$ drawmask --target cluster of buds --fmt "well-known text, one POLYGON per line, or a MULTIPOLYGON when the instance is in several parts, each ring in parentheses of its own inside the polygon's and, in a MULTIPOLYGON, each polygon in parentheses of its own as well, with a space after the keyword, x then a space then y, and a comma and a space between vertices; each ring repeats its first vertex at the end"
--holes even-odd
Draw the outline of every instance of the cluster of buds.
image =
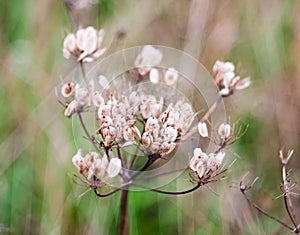
POLYGON ((207 154, 202 151, 201 148, 197 148, 194 150, 194 154, 190 161, 189 166, 189 167, 196 176, 196 182, 204 182, 212 178, 217 170, 219 169, 222 163, 223 158, 225 157, 225 153, 223 152, 213 153, 207 154))
POLYGON ((174 106, 171 103, 166 109, 166 110, 157 117, 159 118, 153 117, 148 118, 145 125, 145 130, 142 136, 142 143, 144 147, 149 148, 153 152, 161 154, 162 156, 168 154, 174 150, 176 146, 176 141, 183 135, 187 132, 190 126, 194 119, 194 113, 192 108, 190 104, 182 101, 178 101, 174 106))
POLYGON ((98 58, 102 56, 106 50, 106 48, 101 48, 102 42, 104 37, 105 31, 101 28, 98 32, 94 27, 89 26, 89 27, 77 30, 77 33, 69 33, 65 38, 63 44, 63 54, 65 58, 70 59, 71 55, 75 57, 78 61, 87 62, 91 62, 98 58))
POLYGON ((228 96, 232 94, 233 94, 234 90, 241 90, 247 88, 250 84, 251 82, 249 77, 242 79, 238 76, 237 77, 234 71, 235 69, 234 65, 230 62, 216 61, 216 62, 213 67, 213 74, 215 81, 216 85, 218 86, 220 95, 224 97, 228 96))
POLYGON ((152 154, 154 153, 164 155, 170 153, 176 146, 175 141, 188 130, 194 118, 194 113, 190 104, 182 101, 177 102, 174 106, 171 104, 168 105, 165 111, 163 111, 163 100, 161 97, 158 101, 154 96, 150 95, 140 94, 136 92, 132 92, 129 96, 123 96, 119 99, 111 95, 109 99, 100 105, 98 111, 98 115, 100 122, 100 127, 96 133, 101 135, 105 146, 109 146, 115 143, 121 145, 125 143, 135 142, 137 144, 141 143, 146 150, 152 154), (143 120, 138 121, 144 126, 139 130, 136 124, 138 120, 137 116, 141 116, 143 120))
POLYGON ((112 178, 116 176, 120 173, 121 169, 121 160, 118 158, 114 157, 109 160, 106 154, 105 153, 101 159, 98 154, 99 153, 93 152, 89 152, 84 158, 82 155, 82 151, 83 150, 79 149, 76 155, 73 156, 72 161, 74 165, 75 165, 79 172, 81 174, 89 180, 93 179, 94 177, 99 180, 104 179, 107 174, 107 177, 112 178))
MULTIPOLYGON (((210 179, 214 177, 216 172, 220 167, 222 163, 223 158, 225 157, 225 153, 219 150, 226 146, 227 141, 230 136, 231 132, 231 125, 222 123, 218 129, 218 136, 221 141, 220 145, 220 149, 214 153, 205 154, 201 149, 202 148, 197 148, 194 150, 194 154, 190 161, 189 166, 193 173, 195 177, 195 182, 206 182, 210 179)), ((207 126, 205 122, 198 122, 198 131, 201 137, 205 138, 209 137, 208 130, 207 126)))
POLYGON ((105 146, 108 147, 115 143, 133 142, 135 140, 135 136, 140 139, 141 135, 139 130, 136 126, 136 119, 138 110, 139 102, 137 92, 131 92, 129 97, 123 96, 118 100, 114 95, 110 95, 106 102, 103 97, 103 102, 98 108, 99 128, 96 133, 101 135, 105 146))

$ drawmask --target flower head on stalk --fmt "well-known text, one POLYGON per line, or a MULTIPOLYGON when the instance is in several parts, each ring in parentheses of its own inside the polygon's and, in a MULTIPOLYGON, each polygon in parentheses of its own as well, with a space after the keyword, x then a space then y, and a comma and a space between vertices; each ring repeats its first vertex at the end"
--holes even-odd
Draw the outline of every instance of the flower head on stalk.
POLYGON ((210 182, 214 180, 214 178, 217 174, 217 170, 219 169, 222 164, 223 158, 225 157, 225 153, 224 152, 212 153, 207 154, 202 151, 201 148, 198 148, 194 149, 194 154, 190 161, 189 166, 190 169, 192 173, 192 182, 205 184, 210 182))
POLYGON ((231 145, 237 141, 243 136, 244 136, 247 131, 248 127, 249 126, 243 127, 235 123, 236 124, 231 125, 226 123, 222 123, 219 127, 217 133, 218 134, 217 139, 214 140, 214 144, 215 143, 220 146, 219 147, 220 149, 228 146, 231 145))
POLYGON ((104 184, 104 179, 111 178, 113 178, 119 174, 121 170, 121 163, 120 159, 115 157, 108 160, 108 158, 106 154, 104 154, 102 158, 100 158, 98 153, 94 152, 90 152, 83 157, 82 155, 82 151, 80 148, 77 153, 73 156, 72 161, 73 163, 76 167, 79 173, 85 177, 88 181, 89 182, 93 181, 94 182, 98 182, 98 187, 100 187, 104 184))
POLYGON ((98 58, 102 56, 106 50, 106 48, 101 48, 105 32, 103 29, 97 31, 94 27, 90 26, 89 27, 80 29, 75 33, 70 33, 65 37, 63 45, 63 53, 64 57, 68 59, 73 55, 78 61, 87 62, 91 62, 98 58))
POLYGON ((215 82, 219 89, 219 92, 221 96, 226 97, 232 94, 236 90, 241 90, 247 88, 250 84, 251 82, 249 77, 242 79, 241 80, 239 76, 236 76, 235 71, 234 73, 235 68, 233 64, 230 62, 225 62, 217 60, 214 65, 212 71, 213 69, 213 74, 215 81, 215 82))

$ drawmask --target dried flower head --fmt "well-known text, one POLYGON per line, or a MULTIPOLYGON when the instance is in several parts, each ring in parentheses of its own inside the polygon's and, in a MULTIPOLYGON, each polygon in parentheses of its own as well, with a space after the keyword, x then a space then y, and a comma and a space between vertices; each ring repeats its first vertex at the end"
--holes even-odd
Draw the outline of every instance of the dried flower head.
POLYGON ((101 158, 100 159, 98 153, 94 152, 89 152, 84 158, 82 155, 82 151, 80 148, 77 153, 73 156, 72 161, 78 170, 80 174, 84 176, 89 180, 95 177, 100 180, 104 179, 105 177, 105 172, 109 178, 112 178, 116 176, 120 173, 122 167, 120 158, 112 158, 109 162, 107 156, 105 155, 101 158))
POLYGON ((239 76, 236 76, 234 71, 235 69, 234 65, 230 62, 216 61, 216 62, 213 67, 213 75, 215 79, 215 82, 219 88, 220 92, 219 92, 221 96, 225 97, 230 95, 233 94, 234 90, 241 90, 247 88, 250 84, 251 82, 249 77, 245 78, 241 80, 239 76))
POLYGON ((213 153, 207 154, 202 151, 201 148, 197 148, 194 150, 194 154, 191 160, 190 159, 189 167, 196 176, 196 181, 205 183, 209 182, 209 180, 215 176, 216 172, 220 167, 225 156, 224 152, 213 153))
POLYGON ((103 39, 105 33, 103 29, 98 31, 91 26, 84 29, 80 29, 75 33, 70 33, 65 37, 63 45, 63 54, 65 58, 69 59, 72 55, 77 58, 78 61, 87 62, 91 62, 103 55, 106 50, 105 48, 101 48, 102 43, 103 39))

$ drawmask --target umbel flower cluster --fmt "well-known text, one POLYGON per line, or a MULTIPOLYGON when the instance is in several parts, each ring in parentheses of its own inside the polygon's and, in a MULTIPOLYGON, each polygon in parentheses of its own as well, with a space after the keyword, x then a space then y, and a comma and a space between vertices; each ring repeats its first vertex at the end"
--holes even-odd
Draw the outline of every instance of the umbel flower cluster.
MULTIPOLYGON (((64 114, 68 118, 78 116, 86 137, 93 145, 96 151, 89 151, 84 157, 82 149, 78 150, 72 160, 78 171, 98 196, 104 196, 101 193, 103 188, 108 188, 107 196, 121 189, 126 185, 126 190, 131 185, 162 193, 173 194, 182 194, 187 192, 170 192, 142 186, 134 183, 141 173, 152 167, 154 163, 161 162, 161 164, 172 157, 176 152, 177 147, 187 140, 186 136, 198 135, 199 138, 209 138, 216 146, 216 151, 206 153, 201 146, 196 146, 192 149, 186 149, 186 155, 181 157, 186 159, 186 166, 184 170, 188 170, 190 174, 190 181, 196 185, 195 189, 202 185, 215 181, 217 176, 225 171, 220 171, 225 154, 226 147, 236 141, 239 137, 234 128, 224 123, 220 125, 217 131, 217 139, 211 139, 211 133, 215 132, 215 127, 207 128, 207 123, 209 116, 199 122, 199 112, 194 111, 192 104, 184 97, 172 101, 163 92, 151 93, 152 90, 143 89, 144 83, 149 83, 155 87, 161 84, 175 91, 178 81, 183 78, 175 68, 160 68, 159 66, 163 58, 163 53, 153 46, 147 45, 137 54, 135 62, 136 67, 127 72, 128 79, 116 85, 113 81, 100 74, 97 78, 88 81, 83 70, 82 74, 84 83, 73 81, 67 82, 61 86, 61 95, 66 106, 64 114), (82 113, 92 113, 95 118, 96 128, 88 132, 82 113), (113 177, 118 183, 113 186, 110 181, 113 177)), ((73 58, 80 62, 91 62, 104 54, 105 48, 101 48, 104 34, 103 30, 97 31, 92 26, 67 35, 64 41, 63 55, 67 58, 73 58)), ((250 83, 250 78, 240 79, 234 72, 233 63, 217 61, 213 68, 213 75, 216 85, 219 89, 220 96, 224 97, 232 95, 234 91, 246 88, 250 83)))

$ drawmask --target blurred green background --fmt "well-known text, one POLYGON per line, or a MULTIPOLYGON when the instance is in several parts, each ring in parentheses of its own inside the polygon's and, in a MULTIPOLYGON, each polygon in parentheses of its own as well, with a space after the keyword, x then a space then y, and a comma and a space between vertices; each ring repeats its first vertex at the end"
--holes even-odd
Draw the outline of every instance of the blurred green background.
MULTIPOLYGON (((232 149, 240 156, 231 169, 227 180, 210 185, 220 196, 216 196, 206 186, 189 195, 175 197, 146 192, 130 193, 130 234, 284 234, 289 232, 272 221, 260 215, 249 207, 236 188, 229 187, 237 184, 247 171, 251 177, 261 177, 249 194, 257 203, 284 221, 288 220, 281 200, 271 200, 281 194, 280 187, 281 178, 278 150, 293 148, 295 152, 289 167, 293 169, 294 179, 299 179, 300 89, 300 2, 296 0, 282 1, 277 0, 253 1, 228 0, 220 1, 196 0, 192 1, 164 0, 123 0, 99 0, 88 8, 75 10, 76 19, 84 26, 92 25, 97 28, 104 27, 107 31, 105 45, 111 44, 112 51, 136 45, 151 44, 165 45, 186 51, 199 60, 209 70, 217 59, 231 60, 237 65, 237 69, 242 76, 250 75, 253 81, 251 87, 226 100, 228 116, 232 122, 238 120, 245 125, 249 124, 248 132, 232 149)), ((75 66, 75 62, 64 60, 61 51, 65 34, 74 30, 66 5, 62 0, 12 0, 8 1, 0 0, 0 52, 1 58, 0 105, 0 233, 31 234, 115 234, 118 212, 119 194, 99 200, 91 191, 79 199, 75 198, 86 189, 73 183, 68 175, 76 171, 70 160, 76 150, 72 134, 71 122, 63 117, 63 110, 56 100, 54 89, 75 66)), ((300 215, 299 199, 295 198, 296 213, 300 215)), ((232 155, 228 158, 232 160, 236 157, 232 155)))

